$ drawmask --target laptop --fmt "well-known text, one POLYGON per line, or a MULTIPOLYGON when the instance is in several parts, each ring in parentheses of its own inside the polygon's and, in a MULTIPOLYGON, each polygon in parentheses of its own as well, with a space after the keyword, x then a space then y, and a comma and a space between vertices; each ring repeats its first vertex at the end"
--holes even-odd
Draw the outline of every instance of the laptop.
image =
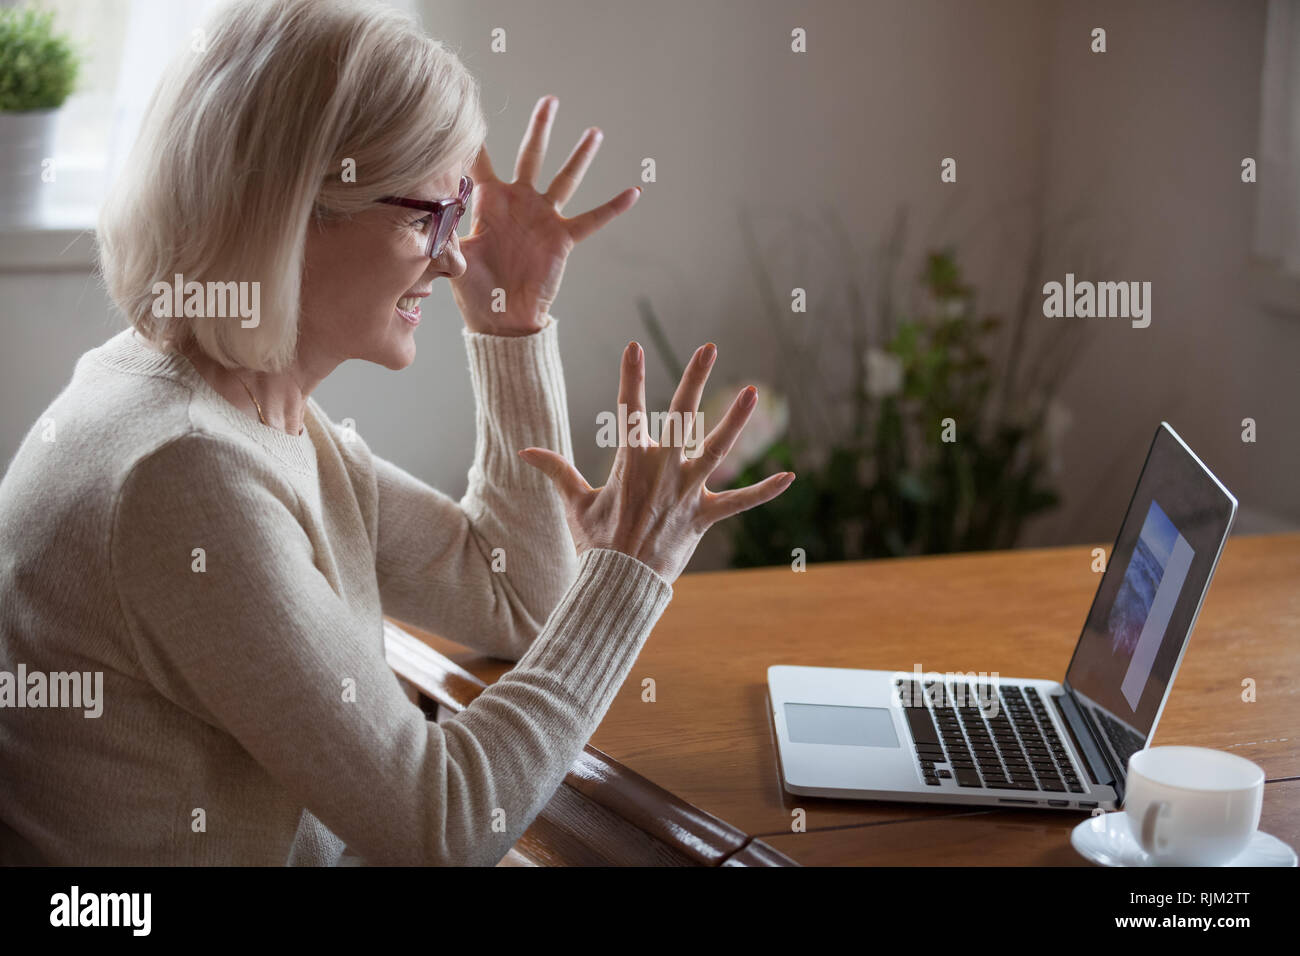
POLYGON ((1236 512, 1238 502, 1165 421, 1157 430, 1063 681, 1019 679, 984 673, 899 672, 819 667, 769 666, 769 697, 784 788, 793 794, 861 799, 1084 810, 1122 808, 1128 758, 1151 741, 1236 512))

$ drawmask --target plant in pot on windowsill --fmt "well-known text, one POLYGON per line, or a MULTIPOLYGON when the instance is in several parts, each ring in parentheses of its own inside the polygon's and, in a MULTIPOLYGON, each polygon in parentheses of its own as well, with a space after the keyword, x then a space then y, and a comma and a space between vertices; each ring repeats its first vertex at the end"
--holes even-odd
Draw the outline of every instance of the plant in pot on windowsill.
POLYGON ((58 111, 73 89, 82 59, 65 36, 54 31, 53 13, 33 5, 0 9, 0 227, 29 228, 40 225, 45 197, 44 187, 52 175, 54 129, 58 111))

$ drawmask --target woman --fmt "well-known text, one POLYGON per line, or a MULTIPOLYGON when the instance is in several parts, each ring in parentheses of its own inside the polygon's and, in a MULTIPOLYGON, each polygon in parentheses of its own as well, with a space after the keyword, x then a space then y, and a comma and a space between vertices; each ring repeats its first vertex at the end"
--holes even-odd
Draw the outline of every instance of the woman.
MULTIPOLYGON (((703 482, 737 438, 754 400, 747 388, 693 457, 666 440, 621 446, 607 483, 594 490, 574 468, 555 320, 549 314, 570 248, 636 202, 634 188, 573 219, 560 216, 600 143, 590 129, 544 194, 533 188, 557 103, 543 97, 532 116, 510 184, 497 178, 482 147, 486 132, 475 83, 455 56, 388 7, 335 0, 237 0, 205 27, 206 49, 181 56, 159 87, 131 159, 103 210, 99 234, 104 282, 132 326, 79 359, 71 381, 27 436, 0 486, 0 646, 6 671, 26 670, 25 706, 0 709, 0 861, 57 864, 494 864, 508 851, 555 791, 622 683, 703 532, 718 520, 771 499, 790 483, 789 473, 716 495, 703 482), (466 495, 458 504, 370 451, 358 435, 330 420, 309 393, 343 361, 355 357, 400 370, 414 361, 418 302, 445 276, 462 311, 479 432, 466 495), (519 664, 452 721, 433 724, 409 701, 383 658, 383 613, 519 664), (452 230, 472 187, 476 183, 471 233, 462 243, 452 230), (73 673, 101 712, 67 706, 73 673)), ((644 413, 644 355, 632 342, 621 360, 618 401, 644 413)), ((694 412, 716 350, 697 350, 669 411, 694 412)))

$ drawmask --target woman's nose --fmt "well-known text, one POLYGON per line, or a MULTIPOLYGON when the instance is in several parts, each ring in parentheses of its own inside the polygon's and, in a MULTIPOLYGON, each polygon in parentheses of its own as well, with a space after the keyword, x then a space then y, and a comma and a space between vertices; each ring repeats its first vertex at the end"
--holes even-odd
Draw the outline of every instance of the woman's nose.
POLYGON ((459 277, 466 271, 467 265, 459 245, 459 235, 455 231, 447 241, 440 255, 433 261, 437 274, 453 278, 459 277))

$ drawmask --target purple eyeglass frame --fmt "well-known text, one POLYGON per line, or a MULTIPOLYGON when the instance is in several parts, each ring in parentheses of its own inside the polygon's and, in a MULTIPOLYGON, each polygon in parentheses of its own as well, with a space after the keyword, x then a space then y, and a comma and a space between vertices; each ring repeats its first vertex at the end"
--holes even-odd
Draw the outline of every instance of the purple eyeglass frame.
POLYGON ((431 213, 434 217, 434 227, 430 232, 429 241, 425 251, 431 259, 435 259, 442 254, 444 248, 464 213, 474 186, 472 178, 465 174, 461 179, 458 198, 430 201, 391 196, 381 197, 377 202, 417 209, 431 213))

